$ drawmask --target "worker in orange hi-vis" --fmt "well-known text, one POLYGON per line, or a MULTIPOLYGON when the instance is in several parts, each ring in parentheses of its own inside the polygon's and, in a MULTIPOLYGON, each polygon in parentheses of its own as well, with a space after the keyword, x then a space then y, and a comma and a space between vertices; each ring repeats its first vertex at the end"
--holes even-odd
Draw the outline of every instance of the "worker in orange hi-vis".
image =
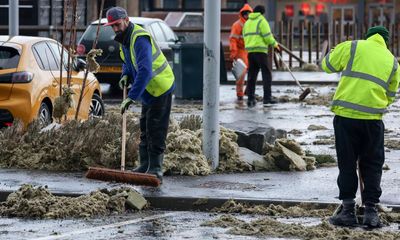
MULTIPOLYGON (((248 18, 248 15, 253 11, 250 5, 245 4, 240 11, 239 15, 239 19, 232 25, 230 37, 230 58, 233 62, 233 60, 242 59, 244 63, 248 66, 247 52, 245 49, 244 42, 242 34, 242 29, 244 24, 248 18)), ((239 101, 243 100, 244 92, 243 90, 245 74, 243 74, 236 82, 236 91, 237 97, 239 101)))

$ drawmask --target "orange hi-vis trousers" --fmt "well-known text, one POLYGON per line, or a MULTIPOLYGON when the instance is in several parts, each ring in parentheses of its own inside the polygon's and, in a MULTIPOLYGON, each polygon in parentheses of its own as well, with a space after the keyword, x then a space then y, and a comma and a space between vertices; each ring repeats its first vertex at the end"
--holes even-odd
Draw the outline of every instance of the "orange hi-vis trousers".
MULTIPOLYGON (((241 78, 236 81, 236 91, 237 97, 243 97, 244 95, 244 90, 245 77, 247 73, 247 70, 242 76, 241 78)), ((246 65, 248 70, 248 60, 247 51, 243 50, 238 50, 238 54, 237 57, 243 60, 243 61, 246 65)))

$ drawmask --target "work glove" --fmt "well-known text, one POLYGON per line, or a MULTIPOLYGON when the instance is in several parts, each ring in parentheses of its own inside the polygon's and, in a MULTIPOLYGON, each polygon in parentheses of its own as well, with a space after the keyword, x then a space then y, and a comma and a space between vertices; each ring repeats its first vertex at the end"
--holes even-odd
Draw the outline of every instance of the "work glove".
POLYGON ((281 50, 281 49, 278 43, 276 41, 276 45, 274 46, 275 50, 275 51, 280 52, 281 50))
POLYGON ((124 100, 123 101, 121 104, 120 108, 121 110, 121 114, 124 114, 125 112, 134 101, 128 97, 129 98, 127 98, 124 100))
POLYGON ((129 76, 125 75, 120 79, 119 84, 119 86, 122 91, 125 85, 127 88, 128 84, 128 77, 129 76))

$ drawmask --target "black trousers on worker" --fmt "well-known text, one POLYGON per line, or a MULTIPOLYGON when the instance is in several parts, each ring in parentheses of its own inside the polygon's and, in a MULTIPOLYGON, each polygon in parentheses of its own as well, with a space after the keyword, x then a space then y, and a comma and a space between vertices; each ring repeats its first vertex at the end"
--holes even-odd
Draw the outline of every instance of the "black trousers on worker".
POLYGON ((272 75, 271 71, 268 66, 268 55, 265 53, 248 53, 248 60, 249 64, 248 68, 248 72, 247 93, 249 101, 255 101, 255 90, 257 79, 258 72, 261 68, 263 83, 263 91, 264 103, 268 103, 271 99, 271 87, 272 75))
POLYGON ((149 155, 159 155, 164 153, 165 147, 165 142, 167 134, 169 124, 169 120, 171 108, 172 97, 172 93, 169 93, 156 98, 150 105, 143 104, 141 113, 140 122, 140 129, 141 131, 139 148, 147 149, 149 155))
POLYGON ((359 166, 364 185, 364 189, 361 194, 364 203, 379 203, 379 199, 381 195, 382 191, 380 186, 384 161, 385 157, 384 153, 384 125, 382 120, 366 120, 352 119, 339 116, 335 116, 333 121, 337 156, 338 160, 339 174, 337 182, 340 192, 339 199, 354 199, 358 188, 357 165, 357 161, 359 161, 359 166))

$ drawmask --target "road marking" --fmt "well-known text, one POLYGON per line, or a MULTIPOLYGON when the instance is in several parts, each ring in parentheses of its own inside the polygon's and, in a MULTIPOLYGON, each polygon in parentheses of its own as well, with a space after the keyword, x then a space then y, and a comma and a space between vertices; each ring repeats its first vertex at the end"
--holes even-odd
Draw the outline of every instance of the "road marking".
POLYGON ((109 229, 122 226, 141 222, 167 217, 173 215, 177 214, 175 213, 163 213, 165 214, 160 214, 153 216, 146 217, 139 219, 130 220, 106 225, 99 226, 91 228, 74 231, 59 235, 53 236, 49 236, 37 238, 33 239, 35 240, 48 240, 59 239, 67 237, 72 237, 70 236, 77 235, 87 233, 109 229))

